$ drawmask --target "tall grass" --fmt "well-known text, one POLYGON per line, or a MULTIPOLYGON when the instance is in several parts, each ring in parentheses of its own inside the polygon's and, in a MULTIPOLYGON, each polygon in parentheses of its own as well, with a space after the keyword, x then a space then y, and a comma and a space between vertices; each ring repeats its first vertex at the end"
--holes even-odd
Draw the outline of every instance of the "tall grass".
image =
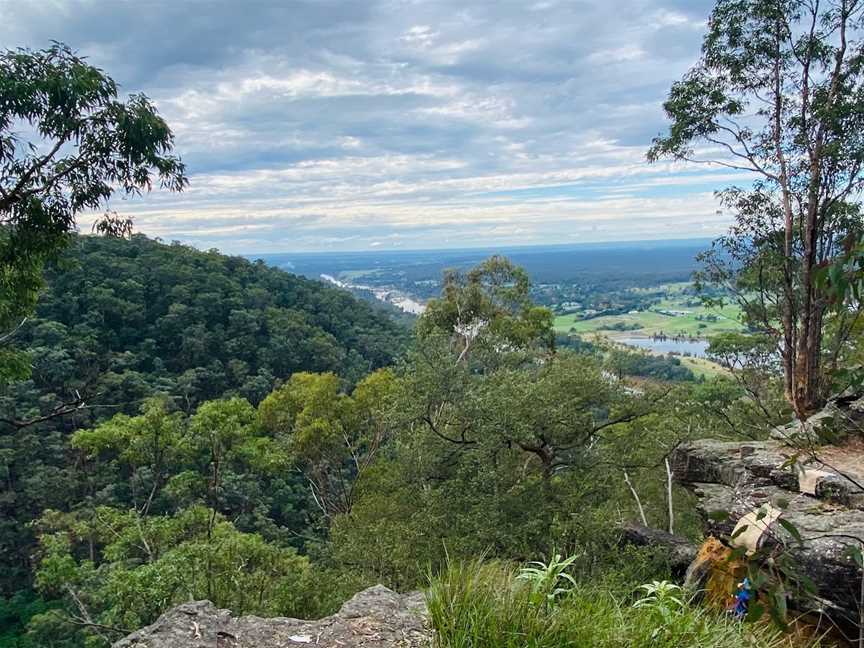
POLYGON ((601 588, 579 587, 560 599, 555 606, 537 605, 529 586, 517 577, 516 568, 507 564, 479 561, 448 565, 439 576, 433 578, 427 593, 427 602, 431 621, 435 631, 437 648, 664 648, 777 648, 791 645, 789 640, 771 627, 749 626, 697 606, 685 605, 663 615, 653 606, 633 607, 632 603, 601 588))

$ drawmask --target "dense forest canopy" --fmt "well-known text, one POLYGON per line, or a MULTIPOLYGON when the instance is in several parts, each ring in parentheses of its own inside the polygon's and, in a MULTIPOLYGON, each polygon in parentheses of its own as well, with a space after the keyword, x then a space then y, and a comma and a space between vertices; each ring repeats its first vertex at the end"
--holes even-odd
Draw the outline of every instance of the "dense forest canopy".
POLYGON ((398 355, 408 336, 385 316, 341 291, 245 259, 198 251, 178 244, 167 245, 136 235, 129 241, 96 237, 76 237, 70 252, 45 274, 49 287, 40 301, 35 319, 28 324, 21 342, 38 349, 46 336, 53 342, 58 335, 83 352, 88 348, 103 353, 101 371, 116 370, 108 362, 151 379, 175 382, 166 391, 182 395, 190 405, 233 391, 256 402, 271 390, 275 381, 299 370, 334 371, 353 382, 372 369, 388 364, 398 355))
MULTIPOLYGON (((499 557, 528 557, 563 542, 614 543, 604 519, 629 498, 620 472, 625 469, 648 503, 663 492, 652 467, 677 440, 722 420, 749 425, 754 413, 738 403, 745 392, 729 381, 699 382, 673 362, 566 337, 556 351, 549 310, 531 304, 526 274, 505 259, 493 258, 464 275, 452 274, 413 334, 343 291, 249 261, 133 236, 130 240, 82 235, 48 272, 46 293, 16 339, 32 360, 32 377, 4 387, 0 423, 3 589, 11 645, 99 646, 149 621, 179 599, 208 598, 233 609, 264 614, 321 615, 362 585, 381 581, 397 587, 418 586, 429 566, 487 551, 499 557), (583 512, 577 519, 561 512, 574 507, 583 512)), ((661 506, 648 513, 662 520, 661 506)))
MULTIPOLYGON (((611 341, 556 334, 553 311, 535 301, 538 293, 560 303, 564 293, 533 290, 528 272, 501 255, 446 272, 426 287, 436 294, 411 329, 349 293, 249 260, 131 235, 131 220, 109 213, 88 237, 74 234, 77 213, 102 207, 116 190, 184 189, 186 168, 173 153, 173 135, 143 95, 119 103, 114 82, 63 46, 0 55, 0 596, 0 648, 104 648, 181 602, 204 598, 237 614, 322 616, 363 587, 379 583, 401 590, 425 588, 440 648, 576 645, 573 631, 627 638, 603 645, 732 646, 788 643, 766 625, 746 625, 767 615, 785 632, 792 598, 825 603, 791 564, 806 540, 786 518, 776 546, 735 547, 733 530, 705 578, 721 575, 720 599, 735 595, 734 619, 700 607, 671 581, 674 557, 667 551, 621 546, 623 524, 639 519, 644 530, 697 540, 706 517, 727 519, 730 511, 697 511, 692 491, 676 485, 670 458, 694 439, 746 463, 771 430, 798 429, 805 439, 779 467, 752 462, 759 489, 780 479, 799 487, 800 458, 817 459, 818 445, 848 433, 832 415, 810 428, 805 420, 839 384, 860 386, 861 243, 857 192, 861 187, 862 45, 847 39, 864 10, 856 0, 827 3, 719 0, 697 66, 673 88, 665 107, 673 124, 648 155, 690 160, 698 143, 724 147, 746 168, 765 176, 749 190, 729 189, 723 199, 736 215, 735 228, 704 258, 707 301, 732 294, 742 302, 743 324, 712 339, 708 352, 724 367, 699 378, 676 360, 632 352, 611 341), (20 145, 9 125, 22 118, 35 126, 48 152, 20 145), (742 115, 762 130, 734 123, 742 115), (800 420, 783 428, 794 410, 800 420)), ((860 538, 844 535, 849 552, 830 558, 842 574, 863 564, 860 538)), ((707 483, 727 500, 738 499, 737 484, 707 483)), ((779 517, 790 503, 771 497, 779 517)), ((741 516, 764 519, 764 507, 741 516)), ((864 646, 863 615, 856 628, 864 646)))
MULTIPOLYGON (((393 362, 407 343, 408 332, 368 305, 343 292, 257 263, 135 236, 130 240, 80 235, 46 273, 46 287, 35 313, 18 331, 15 344, 26 350, 32 367, 30 379, 7 385, 0 397, 0 462, 3 467, 0 544, 3 576, 0 587, 7 596, 30 580, 33 528, 24 523, 46 508, 70 510, 96 490, 131 479, 127 470, 99 476, 81 462, 83 454, 69 445, 69 433, 121 414, 135 415, 161 407, 190 413, 207 400, 238 395, 254 405, 298 370, 333 372, 339 385, 350 387, 370 371, 393 362)), ((294 503, 297 480, 289 478, 266 484, 255 496, 256 506, 282 508, 281 521, 292 518, 291 506, 306 507, 304 494, 294 503)))

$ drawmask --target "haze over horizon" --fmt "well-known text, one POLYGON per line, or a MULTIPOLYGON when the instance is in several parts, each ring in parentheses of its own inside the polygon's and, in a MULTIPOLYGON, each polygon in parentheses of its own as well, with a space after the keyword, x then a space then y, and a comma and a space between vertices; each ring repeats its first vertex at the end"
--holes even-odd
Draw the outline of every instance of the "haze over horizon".
POLYGON ((6 47, 43 48, 55 39, 67 43, 120 82, 122 95, 142 91, 153 99, 177 136, 176 149, 188 164, 191 186, 181 195, 160 192, 112 204, 112 209, 135 216, 137 230, 152 236, 248 255, 300 251, 451 248, 704 238, 722 233, 729 219, 719 212, 713 191, 747 176, 727 170, 667 164, 648 165, 644 156, 652 138, 666 127, 661 104, 669 88, 697 58, 711 3, 706 0, 628 0, 620 3, 590 2, 485 3, 468 8, 457 2, 272 2, 118 3, 65 0, 26 3, 0 0, 0 39, 6 47))
POLYGON ((706 248, 711 245, 712 239, 703 237, 689 237, 685 238, 647 239, 638 240, 620 239, 605 241, 577 241, 566 243, 548 243, 472 245, 441 247, 404 247, 384 248, 376 247, 358 250, 320 250, 306 251, 302 250, 265 252, 237 253, 252 260, 259 255, 266 258, 281 257, 306 256, 313 257, 344 253, 348 255, 383 255, 387 253, 402 254, 423 254, 440 252, 446 256, 463 253, 468 254, 480 253, 521 252, 528 254, 538 254, 545 250, 560 251, 579 249, 596 250, 666 249, 697 247, 706 248))

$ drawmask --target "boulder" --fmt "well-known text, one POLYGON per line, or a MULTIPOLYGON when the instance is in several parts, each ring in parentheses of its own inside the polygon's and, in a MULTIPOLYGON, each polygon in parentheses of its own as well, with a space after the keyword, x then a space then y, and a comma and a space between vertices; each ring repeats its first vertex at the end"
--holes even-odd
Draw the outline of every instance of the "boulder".
POLYGON ((633 523, 629 523, 621 527, 621 544, 645 547, 657 547, 663 549, 673 574, 684 575, 688 568, 697 556, 698 547, 685 538, 665 531, 633 523))
POLYGON ((313 621, 288 618, 261 618, 253 616, 234 617, 228 610, 217 609, 210 601, 197 601, 180 605, 163 614, 156 622, 113 644, 113 648, 302 648, 306 645, 324 648, 417 648, 430 645, 430 633, 425 622, 425 603, 421 593, 402 595, 379 585, 360 592, 342 606, 339 612, 329 617, 313 621))
POLYGON ((698 497, 706 535, 726 539, 727 544, 734 544, 733 531, 741 519, 756 512, 761 522, 770 522, 768 529, 757 538, 750 538, 754 548, 775 549, 789 555, 799 571, 811 579, 817 588, 817 597, 803 596, 791 602, 799 609, 826 611, 836 618, 857 619, 862 573, 850 556, 850 550, 860 546, 864 535, 864 494, 860 486, 864 481, 860 471, 864 470, 864 448, 859 444, 821 449, 806 458, 790 447, 776 441, 742 443, 702 440, 676 449, 671 458, 674 478, 692 489, 698 497), (800 534, 802 542, 798 542, 787 526, 792 525, 800 534), (780 515, 776 522, 764 512, 778 510, 780 515))

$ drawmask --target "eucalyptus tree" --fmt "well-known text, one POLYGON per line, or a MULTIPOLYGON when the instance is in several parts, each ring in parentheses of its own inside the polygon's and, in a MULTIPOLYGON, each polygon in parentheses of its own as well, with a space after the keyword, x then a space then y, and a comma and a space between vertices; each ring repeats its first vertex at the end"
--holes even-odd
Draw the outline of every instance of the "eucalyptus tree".
POLYGON ((439 439, 472 452, 482 447, 494 454, 505 448, 523 453, 539 466, 544 478, 551 479, 556 472, 572 468, 581 452, 592 445, 601 431, 636 420, 651 408, 606 373, 598 357, 555 352, 551 311, 532 303, 527 273, 504 257, 494 256, 464 274, 452 272, 446 276, 441 298, 432 301, 418 322, 416 351, 408 360, 411 366, 403 381, 405 412, 439 439))
POLYGON ((742 304, 748 324, 774 337, 782 359, 786 396, 798 416, 805 417, 821 405, 829 388, 828 372, 848 329, 842 324, 828 344, 823 331, 830 297, 818 279, 818 269, 840 254, 844 238, 862 229, 857 203, 862 186, 861 166, 864 161, 864 62, 861 35, 863 3, 859 0, 719 0, 711 14, 699 61, 672 89, 664 106, 671 123, 668 133, 657 138, 648 154, 650 161, 666 158, 717 165, 751 173, 754 180, 749 189, 731 188, 720 193, 723 205, 735 213, 735 223, 728 236, 719 239, 705 256, 707 280, 728 285, 742 304))
POLYGON ((463 363, 476 346, 489 345, 500 350, 504 348, 521 348, 538 345, 554 349, 553 317, 549 309, 537 306, 530 299, 530 281, 524 269, 513 264, 509 259, 495 255, 465 273, 453 270, 445 272, 441 297, 431 300, 418 324, 418 332, 421 338, 442 332, 451 338, 451 343, 458 352, 457 363, 463 363))
POLYGON ((398 403, 394 399, 397 378, 390 369, 381 369, 366 376, 349 395, 342 391, 339 378, 333 373, 298 372, 261 402, 258 409, 258 420, 264 431, 277 440, 309 484, 311 494, 320 511, 328 521, 338 514, 350 514, 357 497, 358 487, 380 452, 390 439, 399 420, 398 403))
MULTIPOLYGON (((174 135, 146 95, 136 94, 119 101, 117 82, 64 45, 56 43, 44 50, 8 50, 0 53, 0 332, 14 329, 33 306, 41 283, 42 264, 64 246, 80 214, 105 209, 106 216, 97 223, 96 231, 120 236, 128 233, 132 222, 107 210, 110 198, 116 194, 138 194, 158 184, 171 191, 181 191, 187 184, 184 163, 173 154, 174 135)), ((0 365, 2 373, 21 374, 21 366, 13 366, 11 356, 0 365)))

